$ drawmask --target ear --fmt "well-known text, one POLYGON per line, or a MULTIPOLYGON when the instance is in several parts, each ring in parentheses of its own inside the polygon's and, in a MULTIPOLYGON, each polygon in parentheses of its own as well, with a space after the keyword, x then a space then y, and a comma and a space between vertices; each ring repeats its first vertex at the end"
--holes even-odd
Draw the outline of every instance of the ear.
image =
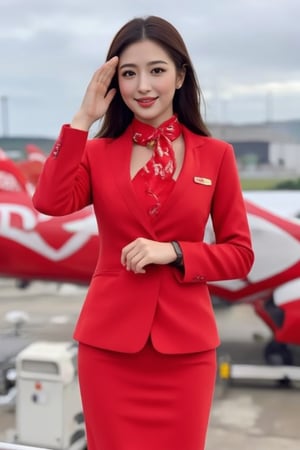
POLYGON ((186 73, 186 70, 184 66, 179 70, 177 71, 176 84, 176 89, 180 89, 182 86, 183 85, 186 73))

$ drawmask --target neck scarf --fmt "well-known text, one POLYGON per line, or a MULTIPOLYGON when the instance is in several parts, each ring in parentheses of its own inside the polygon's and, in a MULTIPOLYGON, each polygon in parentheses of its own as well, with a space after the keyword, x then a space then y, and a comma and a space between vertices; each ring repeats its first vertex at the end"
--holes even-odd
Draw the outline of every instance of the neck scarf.
POLYGON ((141 122, 136 119, 133 120, 133 141, 139 145, 147 147, 153 151, 152 157, 143 168, 145 172, 153 175, 158 176, 162 179, 166 179, 171 178, 176 168, 176 164, 174 152, 172 146, 172 141, 176 140, 181 135, 181 126, 178 121, 177 117, 174 114, 172 117, 163 123, 157 128, 155 128, 147 124, 141 122))
POLYGON ((141 174, 145 180, 146 192, 152 198, 153 202, 148 211, 150 215, 157 215, 161 203, 160 198, 164 189, 164 184, 167 188, 167 181, 172 182, 172 178, 176 168, 176 164, 174 152, 172 145, 172 141, 176 140, 181 135, 182 129, 175 114, 171 118, 164 122, 157 128, 151 126, 134 119, 132 124, 133 128, 133 140, 137 145, 145 146, 152 151, 152 156, 146 164, 141 170, 141 174))

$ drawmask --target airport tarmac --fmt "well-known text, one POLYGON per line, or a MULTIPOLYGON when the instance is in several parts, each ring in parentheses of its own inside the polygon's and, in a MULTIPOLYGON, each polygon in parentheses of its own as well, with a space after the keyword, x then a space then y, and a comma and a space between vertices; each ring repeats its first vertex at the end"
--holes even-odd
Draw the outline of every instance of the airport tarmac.
MULTIPOLYGON (((231 385, 224 387, 223 383, 217 382, 208 435, 206 450, 270 450, 300 450, 300 386, 286 387, 275 384, 252 381, 248 384, 235 382, 231 385)), ((25 289, 17 289, 15 280, 0 279, 0 328, 2 336, 13 332, 13 326, 6 320, 8 311, 24 311, 28 319, 21 330, 21 335, 31 340, 43 340, 60 341, 71 340, 73 327, 84 298, 86 288, 63 284, 35 282, 25 289)), ((222 343, 218 351, 219 356, 230 355, 235 363, 261 363, 264 344, 270 339, 270 332, 255 315, 249 305, 237 305, 229 307, 216 306, 215 310, 222 343)), ((6 441, 7 430, 15 426, 14 411, 0 411, 0 441, 6 441)), ((296 349, 297 357, 300 361, 300 350, 296 349)))

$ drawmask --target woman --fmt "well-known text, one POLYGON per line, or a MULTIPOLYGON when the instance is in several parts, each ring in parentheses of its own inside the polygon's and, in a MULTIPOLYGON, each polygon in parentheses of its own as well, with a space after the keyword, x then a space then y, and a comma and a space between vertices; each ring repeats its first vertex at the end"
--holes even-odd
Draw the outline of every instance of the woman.
POLYGON ((74 337, 79 343, 78 363, 80 384, 89 450, 200 450, 204 448, 216 374, 216 350, 219 340, 207 282, 245 277, 250 270, 253 260, 249 230, 233 150, 229 144, 211 138, 200 114, 200 92, 191 61, 182 38, 171 24, 160 18, 151 16, 145 19, 133 19, 122 27, 112 42, 105 63, 94 73, 79 109, 70 125, 65 125, 46 163, 33 199, 35 207, 44 214, 63 215, 71 213, 93 203, 99 228, 100 252, 89 290, 75 329, 74 337), (214 227, 215 243, 204 242, 204 231, 210 216, 214 227), (95 139, 87 139, 89 127, 98 119, 102 119, 102 126, 95 139))

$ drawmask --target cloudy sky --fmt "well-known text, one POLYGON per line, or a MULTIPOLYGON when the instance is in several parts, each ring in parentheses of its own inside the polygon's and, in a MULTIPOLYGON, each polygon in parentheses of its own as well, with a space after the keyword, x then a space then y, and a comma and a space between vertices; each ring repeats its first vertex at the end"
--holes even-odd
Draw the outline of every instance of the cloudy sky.
POLYGON ((0 134, 56 137, 62 123, 69 122, 79 106, 87 84, 94 70, 103 63, 109 45, 114 35, 123 24, 134 17, 149 15, 159 15, 173 23, 183 36, 195 66, 206 102, 206 111, 204 115, 207 121, 240 123, 300 118, 300 0, 84 0, 0 0, 0 48, 1 62, 0 79, 1 113, 0 134))

